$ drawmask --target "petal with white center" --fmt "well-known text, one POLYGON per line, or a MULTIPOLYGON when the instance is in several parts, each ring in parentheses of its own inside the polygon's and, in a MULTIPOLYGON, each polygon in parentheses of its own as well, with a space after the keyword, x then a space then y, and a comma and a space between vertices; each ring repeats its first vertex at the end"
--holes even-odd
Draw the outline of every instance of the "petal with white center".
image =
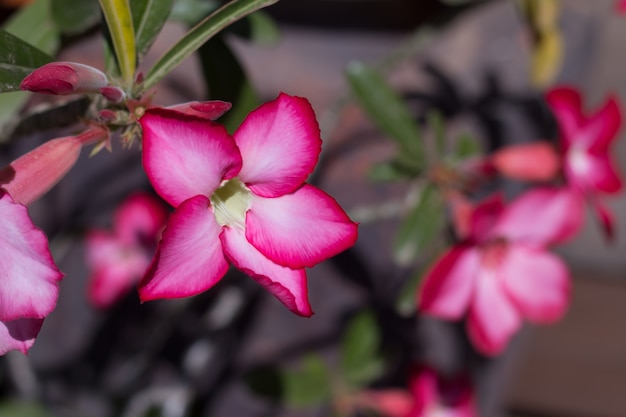
POLYGON ((357 224, 351 221, 347 215, 335 200, 327 194, 315 187, 306 184, 294 192, 275 198, 266 198, 252 195, 250 206, 246 218, 246 238, 257 249, 267 257, 278 264, 295 269, 312 266, 341 252, 354 245, 357 237, 357 224))
POLYGON ((568 182, 585 192, 592 191, 599 191, 611 194, 621 191, 622 187, 622 180, 614 167, 615 165, 607 154, 603 155, 595 155, 582 151, 572 149, 567 153, 565 171, 567 176, 568 182))
POLYGON ((49 314, 55 307, 58 295, 58 283, 63 275, 57 268, 49 251, 47 239, 43 232, 35 227, 29 217, 25 206, 14 203, 9 194, 4 194, 0 199, 0 210, 3 220, 0 224, 0 321, 9 321, 24 317, 35 318, 42 318, 49 314))
POLYGON ((501 275, 497 268, 482 268, 478 276, 467 321, 468 332, 470 339, 477 350, 486 355, 497 355, 503 351, 512 335, 517 331, 521 324, 521 318, 517 309, 505 290, 501 279, 501 275))
POLYGON ((582 99, 578 91, 572 88, 566 87, 560 87, 549 91, 546 95, 546 100, 558 122, 561 132, 561 139, 566 149, 576 141, 575 137, 581 126, 585 121, 582 111, 582 99))
POLYGON ((17 350, 27 355, 28 350, 32 347, 43 323, 43 319, 29 318, 21 318, 11 321, 4 322, 0 321, 0 355, 3 355, 8 352, 13 350, 17 350))
POLYGON ((243 231, 236 228, 225 227, 221 236, 225 251, 230 261, 239 269, 249 275, 271 293, 289 309, 296 314, 307 317, 313 315, 308 299, 306 274, 304 269, 293 269, 276 264, 267 258, 246 240, 243 231))
POLYGON ((266 197, 277 197, 293 191, 299 187, 313 170, 318 160, 321 149, 320 130, 310 103, 304 98, 290 96, 281 93, 277 99, 261 106, 249 114, 234 134, 234 138, 243 158, 243 165, 239 176, 254 193, 266 197))
POLYGON ((569 303, 570 287, 569 271, 563 261, 556 256, 548 252, 526 247, 522 245, 512 245, 509 250, 500 267, 500 275, 508 295, 518 308, 522 315, 531 321, 542 323, 553 323, 562 317, 569 303))
POLYGON ((143 166, 149 179, 155 189, 167 202, 176 207, 185 200, 198 195, 210 196, 219 186, 223 180, 230 179, 238 173, 241 166, 241 157, 236 145, 223 126, 174 111, 160 108, 154 108, 146 111, 140 121, 143 130, 142 149, 143 166))
POLYGON ((437 260, 433 267, 428 271, 424 279, 418 295, 418 308, 424 313, 449 320, 456 320, 461 318, 467 310, 480 266, 480 253, 475 248, 466 246, 457 246, 452 248, 437 260))
POLYGON ((228 270, 228 264, 224 256, 219 236, 221 228, 217 223, 210 207, 209 199, 203 196, 197 196, 183 202, 171 215, 156 254, 146 274, 142 279, 138 289, 141 300, 145 301, 162 298, 178 298, 195 295, 205 291, 217 283, 228 270))

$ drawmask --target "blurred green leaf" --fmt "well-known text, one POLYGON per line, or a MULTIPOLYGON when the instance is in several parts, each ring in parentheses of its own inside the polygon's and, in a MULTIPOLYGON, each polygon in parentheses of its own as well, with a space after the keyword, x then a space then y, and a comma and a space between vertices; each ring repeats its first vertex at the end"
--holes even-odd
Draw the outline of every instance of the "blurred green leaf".
POLYGON ((233 0, 216 11, 206 18, 193 28, 158 60, 146 76, 142 88, 147 89, 155 85, 183 60, 199 49, 202 45, 226 27, 238 20, 261 8, 268 6, 277 2, 279 0, 233 0))
POLYGON ((361 63, 354 63, 348 65, 347 76, 353 93, 368 115, 384 133, 397 142, 400 147, 400 154, 403 158, 414 161, 415 165, 419 167, 423 166, 425 159, 420 131, 409 109, 397 93, 391 88, 377 71, 361 63))
POLYGON ((413 161, 408 161, 408 163, 400 159, 394 160, 375 165, 369 172, 369 178, 374 181, 383 182, 400 181, 412 179, 419 175, 421 171, 411 164, 413 161))
POLYGON ((286 404, 295 407, 307 407, 319 405, 330 400, 332 394, 331 387, 331 382, 327 367, 321 358, 316 355, 309 355, 303 359, 302 369, 294 371, 285 371, 283 374, 283 381, 285 389, 285 395, 284 400, 286 404))
POLYGON ((35 403, 16 401, 5 401, 0 403, 0 416, 15 417, 49 417, 50 415, 42 407, 35 403))
POLYGON ((171 15, 171 19, 192 26, 196 24, 204 18, 210 13, 219 7, 219 2, 215 0, 175 0, 171 15))
POLYGON ((381 338, 378 324, 372 312, 368 311, 359 314, 350 321, 341 342, 340 364, 344 381, 354 388, 359 388, 371 382, 382 375, 385 365, 384 361, 380 355, 381 342, 381 338))
POLYGON ((423 249, 432 243, 432 240, 436 238, 442 230, 445 221, 443 199, 437 187, 433 185, 427 184, 421 191, 418 202, 410 212, 398 231, 395 239, 393 251, 393 257, 396 263, 402 266, 407 266, 414 262, 423 249))
MULTIPOLYGON (((411 317, 415 316, 417 307, 416 302, 418 289, 426 273, 429 269, 431 264, 434 260, 432 256, 429 256, 428 259, 423 260, 425 267, 418 268, 405 283, 396 302, 396 309, 399 315, 406 317, 411 317)), ((430 255, 433 251, 429 250, 430 255)))
POLYGON ((0 92, 19 91, 19 87, 22 80, 33 70, 47 63, 51 62, 53 58, 39 49, 20 39, 4 30, 0 30, 0 92))
POLYGON ((130 6, 136 43, 138 62, 140 62, 142 58, 147 52, 161 30, 170 15, 173 6, 174 0, 130 0, 130 6))
POLYGON ((249 389, 257 395, 277 403, 281 402, 284 395, 284 386, 281 374, 277 368, 269 366, 262 366, 264 367, 259 367, 249 372, 245 375, 245 381, 249 389))
MULTIPOLYGON (((54 55, 59 48, 59 33, 52 21, 50 13, 50 0, 38 0, 14 13, 4 24, 2 28, 13 35, 38 48, 49 55, 54 55)), ((0 94, 0 143, 10 137, 19 120, 17 115, 30 96, 29 92, 16 91, 8 93, 0 94)))
POLYGON ((129 0, 99 0, 107 25, 109 33, 117 61, 121 76, 127 87, 134 81, 134 75, 137 62, 135 37, 130 7, 129 0))
POLYGON ((58 30, 67 35, 76 35, 84 32, 98 24, 100 20, 101 14, 98 0, 50 0, 50 8, 52 18, 58 30))
POLYGON ((239 125, 250 111, 257 107, 261 102, 239 62, 221 36, 216 36, 202 46, 199 50, 204 77, 208 88, 208 97, 233 103, 233 107, 220 119, 220 123, 224 124, 229 132, 233 132, 239 125), (216 61, 220 65, 215 65, 216 61))
POLYGON ((479 155, 481 151, 476 139, 468 134, 464 134, 459 136, 456 140, 455 153, 455 159, 461 160, 478 155, 479 155))
POLYGON ((427 114, 428 125, 433 134, 437 159, 443 158, 446 152, 445 133, 445 121, 443 117, 440 112, 436 111, 432 111, 427 114))

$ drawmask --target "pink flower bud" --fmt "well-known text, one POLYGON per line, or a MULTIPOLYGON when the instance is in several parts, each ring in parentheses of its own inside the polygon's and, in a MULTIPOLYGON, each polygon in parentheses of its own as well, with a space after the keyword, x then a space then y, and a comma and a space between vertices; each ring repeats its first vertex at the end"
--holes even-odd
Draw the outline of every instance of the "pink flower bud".
POLYGON ((543 142, 536 142, 532 143, 519 144, 505 147, 495 153, 492 157, 492 162, 495 168, 504 176, 514 179, 526 181, 548 181, 554 178, 558 172, 561 166, 561 159, 555 150, 550 144, 543 142))
POLYGON ((83 64, 68 62, 52 62, 41 67, 35 70, 25 77, 20 86, 21 89, 29 91, 47 94, 64 95, 79 93, 94 92, 98 92, 103 88, 108 86, 108 80, 105 74, 97 69, 83 64))
POLYGON ((214 120, 220 117, 232 107, 231 103, 218 100, 211 101, 202 102, 194 101, 167 107, 169 109, 210 120, 214 120))
POLYGON ((125 99, 126 95, 122 89, 118 87, 114 86, 107 86, 100 89, 100 93, 108 100, 115 103, 120 103, 125 99))

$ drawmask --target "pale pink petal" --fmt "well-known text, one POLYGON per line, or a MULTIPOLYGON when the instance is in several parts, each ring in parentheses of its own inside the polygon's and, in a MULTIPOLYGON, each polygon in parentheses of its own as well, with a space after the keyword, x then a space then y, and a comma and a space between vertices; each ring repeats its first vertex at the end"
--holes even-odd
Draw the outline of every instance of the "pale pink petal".
POLYGON ((219 186, 222 180, 233 178, 241 168, 241 157, 235 144, 223 126, 174 111, 158 108, 148 109, 140 121, 143 131, 143 164, 147 175, 155 189, 167 202, 176 207, 188 198, 198 195, 210 196, 219 186))
POLYGON ((433 267, 429 270, 424 279, 418 295, 418 309, 427 314, 450 320, 456 320, 462 317, 468 308, 480 265, 480 254, 475 248, 461 245, 452 248, 436 261, 433 267))
POLYGON ((235 133, 234 137, 243 159, 243 165, 239 176, 254 193, 266 197, 277 197, 293 191, 299 187, 313 170, 317 163, 321 147, 320 131, 312 108, 307 99, 285 95, 281 93, 277 99, 261 106, 249 114, 235 133))
POLYGON ((486 198, 475 207, 472 213, 470 223, 471 231, 470 236, 472 240, 480 244, 492 236, 492 229, 498 220, 504 209, 504 202, 502 194, 498 193, 486 198))
POLYGON ((253 195, 250 207, 246 217, 246 239, 269 259, 281 265, 296 269, 312 266, 341 252, 355 244, 357 237, 357 224, 351 221, 347 215, 334 199, 322 191, 312 186, 306 184, 295 192, 275 198, 266 198, 253 195))
POLYGON ((96 308, 107 308, 126 295, 137 283, 150 263, 149 255, 142 247, 134 245, 123 245, 117 237, 102 231, 92 231, 87 235, 86 242, 87 262, 92 272, 88 282, 87 294, 90 301, 96 308))
POLYGON ((602 155, 595 155, 573 148, 567 153, 565 170, 568 182, 575 186, 584 192, 593 191, 600 191, 611 194, 621 191, 622 187, 622 181, 614 166, 608 154, 602 155))
POLYGON ((501 273, 495 268, 483 268, 479 273, 467 321, 468 332, 470 339, 477 350, 486 355, 497 355, 503 351, 512 335, 517 331, 521 324, 521 319, 516 307, 508 296, 503 286, 501 273))
POLYGON ((492 161, 497 170, 504 176, 514 179, 524 181, 548 181, 554 179, 560 168, 561 160, 553 146, 546 142, 535 142, 531 143, 517 144, 505 147, 495 152, 492 156, 492 161))
POLYGON ((570 87, 561 87, 550 90, 546 95, 547 102, 554 114, 560 127, 561 135, 561 140, 566 149, 570 146, 575 139, 575 136, 579 130, 585 119, 582 113, 582 99, 579 92, 575 89, 570 87))
POLYGON ((157 236, 163 227, 167 217, 167 212, 162 202, 146 193, 135 193, 126 198, 122 204, 117 209, 115 213, 113 222, 116 234, 120 241, 128 245, 156 243, 157 236))
POLYGON ((146 301, 159 298, 179 298, 198 294, 210 288, 218 282, 228 270, 228 264, 224 256, 219 236, 221 228, 217 223, 210 207, 209 199, 203 196, 197 196, 183 202, 174 212, 169 219, 157 252, 148 271, 141 281, 138 289, 141 300, 146 301))
POLYGON ((3 220, 0 224, 0 269, 1 273, 0 286, 0 321, 9 321, 24 317, 33 318, 42 318, 49 314, 55 307, 58 295, 58 283, 63 275, 57 268, 49 251, 47 239, 43 232, 35 227, 29 217, 25 206, 14 203, 8 194, 4 194, 0 199, 0 210, 3 220))
POLYGON ((565 241, 573 236, 579 229, 583 222, 583 202, 579 194, 568 188, 536 188, 526 192, 511 203, 500 217, 493 231, 493 237, 504 237, 511 241, 517 241, 524 242, 538 246, 543 246, 565 241))
POLYGON ((531 321, 542 323, 551 323, 561 319, 568 305, 570 296, 570 279, 568 270, 563 261, 556 256, 548 252, 519 245, 511 245, 506 256, 500 266, 500 276, 507 294, 515 304, 522 315, 531 321))
POLYGON ((307 317, 313 315, 308 299, 308 293, 305 269, 293 269, 276 264, 268 259, 246 240, 243 231, 235 228, 225 227, 221 236, 225 252, 232 263, 239 269, 249 275, 277 298, 290 310, 299 315, 307 317))
POLYGON ((11 321, 4 322, 0 321, 0 355, 3 355, 9 351, 16 350, 26 354, 33 345, 43 323, 43 319, 29 318, 22 318, 11 321))

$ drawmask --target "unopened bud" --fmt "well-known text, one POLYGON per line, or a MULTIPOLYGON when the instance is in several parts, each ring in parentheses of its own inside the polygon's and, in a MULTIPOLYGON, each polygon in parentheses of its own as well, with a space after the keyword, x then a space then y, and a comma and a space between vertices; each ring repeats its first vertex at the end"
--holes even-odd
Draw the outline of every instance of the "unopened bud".
POLYGON ((118 87, 114 86, 107 86, 100 89, 100 93, 108 100, 114 103, 120 103, 125 99, 126 95, 122 89, 118 87))
POLYGON ((214 120, 218 118, 228 111, 232 106, 232 104, 228 102, 217 100, 207 101, 202 102, 194 101, 180 104, 173 106, 169 106, 168 109, 174 110, 185 114, 199 117, 210 120, 214 120))
POLYGON ((554 179, 559 170, 561 165, 561 160, 555 149, 551 145, 546 142, 535 142, 531 143, 517 144, 505 147, 499 150, 492 155, 491 161, 496 170, 506 177, 517 180, 528 181, 548 181, 554 179))
POLYGON ((25 77, 20 85, 20 89, 29 91, 47 94, 64 95, 92 92, 100 92, 100 89, 107 87, 108 80, 105 74, 96 68, 82 64, 70 62, 52 62, 41 67, 35 70, 25 77))

